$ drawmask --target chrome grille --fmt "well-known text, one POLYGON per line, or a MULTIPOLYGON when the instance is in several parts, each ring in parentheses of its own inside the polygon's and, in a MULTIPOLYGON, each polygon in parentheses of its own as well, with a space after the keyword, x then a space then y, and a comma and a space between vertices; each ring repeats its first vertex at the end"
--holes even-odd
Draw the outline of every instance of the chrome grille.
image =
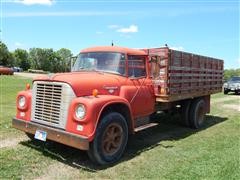
POLYGON ((71 86, 65 83, 57 82, 39 81, 35 81, 33 84, 32 95, 32 111, 31 118, 32 116, 32 121, 36 122, 50 126, 57 127, 63 129, 65 129, 66 124, 67 120, 69 106, 72 100, 72 99, 76 97, 75 94, 72 89, 71 86))
POLYGON ((35 111, 34 117, 36 120, 40 120, 49 122, 50 123, 59 124, 60 116, 61 101, 62 85, 46 84, 37 84, 36 98, 35 111))

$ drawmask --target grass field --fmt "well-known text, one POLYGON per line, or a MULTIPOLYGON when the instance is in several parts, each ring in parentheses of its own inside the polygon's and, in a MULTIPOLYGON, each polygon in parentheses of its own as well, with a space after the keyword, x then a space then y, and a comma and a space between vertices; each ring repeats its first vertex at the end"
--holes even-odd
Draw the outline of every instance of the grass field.
POLYGON ((177 122, 175 117, 169 116, 159 116, 159 125, 155 127, 141 132, 130 138, 127 150, 121 162, 109 167, 101 167, 93 165, 88 158, 86 153, 63 145, 52 142, 43 143, 29 140, 24 133, 11 128, 11 119, 15 114, 15 99, 17 91, 24 89, 26 83, 32 80, 13 76, 0 76, 0 136, 1 140, 0 157, 0 179, 95 179, 240 179, 240 113, 239 109, 240 103, 240 95, 224 95, 220 93, 212 96, 211 109, 211 114, 207 115, 207 121, 203 128, 197 130, 193 130, 183 127, 177 122))

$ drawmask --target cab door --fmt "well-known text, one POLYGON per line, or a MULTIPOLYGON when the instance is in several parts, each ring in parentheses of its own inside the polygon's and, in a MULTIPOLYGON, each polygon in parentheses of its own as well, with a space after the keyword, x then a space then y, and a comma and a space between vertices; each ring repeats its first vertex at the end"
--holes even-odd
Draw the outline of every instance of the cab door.
POLYGON ((130 105, 131 105, 134 118, 145 116, 150 114, 154 112, 155 103, 155 99, 154 92, 151 79, 147 77, 147 61, 146 63, 147 58, 146 56, 134 55, 128 55, 127 61, 128 65, 128 71, 127 69, 128 75, 128 84, 132 87, 130 88, 132 91, 131 96, 129 99, 130 105))

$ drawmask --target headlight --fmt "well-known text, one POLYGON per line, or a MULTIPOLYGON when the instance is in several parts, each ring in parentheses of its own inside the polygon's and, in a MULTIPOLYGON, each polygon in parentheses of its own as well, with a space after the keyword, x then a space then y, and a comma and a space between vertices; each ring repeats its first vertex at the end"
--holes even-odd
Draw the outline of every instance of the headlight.
POLYGON ((80 119, 84 118, 84 117, 86 113, 86 112, 85 108, 83 104, 79 104, 75 110, 75 114, 78 119, 80 119))
POLYGON ((18 102, 19 107, 23 108, 25 106, 26 102, 26 98, 24 96, 20 96, 18 102))

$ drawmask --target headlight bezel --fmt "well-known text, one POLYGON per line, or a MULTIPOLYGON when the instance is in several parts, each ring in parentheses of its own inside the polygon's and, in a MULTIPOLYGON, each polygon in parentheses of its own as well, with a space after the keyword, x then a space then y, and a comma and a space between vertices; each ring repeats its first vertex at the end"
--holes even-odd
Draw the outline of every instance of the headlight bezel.
POLYGON ((86 108, 84 104, 78 104, 75 108, 75 119, 79 121, 83 121, 86 115, 86 108))

